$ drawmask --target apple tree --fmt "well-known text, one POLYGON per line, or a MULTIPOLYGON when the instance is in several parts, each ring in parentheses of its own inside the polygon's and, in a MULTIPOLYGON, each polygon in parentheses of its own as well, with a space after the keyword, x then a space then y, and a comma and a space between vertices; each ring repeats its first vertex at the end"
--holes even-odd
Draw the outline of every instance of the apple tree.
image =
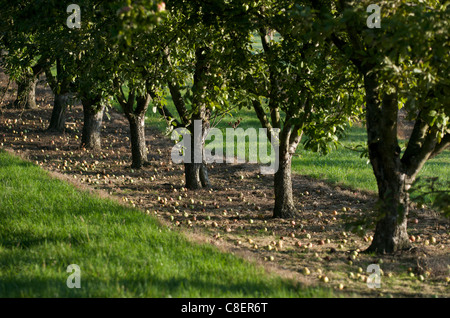
POLYGON ((210 186, 204 150, 206 138, 211 127, 211 118, 224 115, 232 106, 233 102, 239 99, 239 91, 231 90, 230 86, 231 78, 238 74, 234 69, 233 64, 240 52, 236 50, 240 45, 234 46, 233 43, 240 43, 247 38, 242 37, 242 33, 230 28, 218 15, 226 5, 221 2, 187 1, 167 1, 168 18, 166 22, 167 45, 164 52, 167 69, 165 74, 168 87, 176 109, 176 114, 172 114, 165 108, 159 108, 170 123, 178 128, 185 127, 190 134, 190 144, 185 146, 190 149, 186 155, 187 159, 184 163, 186 187, 190 189, 196 189, 210 186), (196 159, 194 147, 201 146, 201 160, 196 159), (201 123, 201 133, 196 134, 194 130, 196 121, 201 123))
MULTIPOLYGON (((277 154, 278 168, 274 175, 275 204, 273 214, 277 218, 290 218, 296 216, 298 211, 294 203, 292 190, 291 169, 292 160, 302 140, 305 148, 324 153, 329 152, 338 142, 338 137, 343 131, 346 124, 357 118, 361 111, 362 100, 357 76, 353 67, 342 62, 337 50, 320 36, 322 24, 314 19, 308 18, 304 11, 295 6, 295 1, 264 1, 262 5, 249 8, 248 14, 254 17, 247 20, 253 23, 248 26, 250 31, 258 36, 263 49, 248 51, 245 65, 241 68, 244 80, 236 83, 236 87, 242 86, 246 91, 262 127, 267 129, 269 140, 279 143, 279 150, 277 154), (272 132, 279 129, 279 139, 274 141, 272 132), (276 35, 272 40, 269 35, 270 30, 274 30, 276 35)), ((241 55, 240 60, 244 60, 241 55)))
POLYGON ((4 8, 7 8, 0 13, 0 18, 2 22, 0 29, 0 50, 7 52, 2 58, 1 65, 5 72, 9 75, 11 79, 17 82, 18 87, 16 100, 10 106, 14 108, 25 108, 30 109, 36 107, 35 91, 39 76, 43 71, 43 61, 41 56, 42 52, 39 47, 34 34, 32 27, 33 13, 26 10, 22 10, 21 3, 7 3, 7 1, 0 1, 0 5, 4 8))
POLYGON ((339 49, 348 62, 355 66, 364 79, 366 124, 367 128, 369 157, 378 186, 379 214, 375 230, 374 239, 368 250, 379 253, 392 253, 409 247, 410 243, 407 233, 407 217, 409 209, 409 191, 418 174, 426 162, 440 153, 450 144, 449 107, 449 46, 450 22, 448 5, 437 1, 404 2, 400 1, 384 1, 380 3, 381 9, 380 28, 369 28, 367 22, 368 14, 366 10, 371 1, 331 1, 329 2, 311 2, 315 13, 328 27, 324 36, 339 49), (402 107, 406 113, 408 119, 414 123, 414 127, 403 151, 397 135, 399 111, 402 107))
POLYGON ((132 155, 132 168, 140 168, 147 163, 147 148, 145 140, 145 118, 151 99, 157 98, 164 80, 164 57, 165 37, 166 31, 165 26, 160 24, 165 17, 164 3, 160 1, 148 1, 134 2, 132 6, 122 6, 120 0, 112 10, 119 13, 115 24, 110 24, 110 39, 107 44, 111 79, 113 86, 112 93, 121 107, 130 125, 130 135, 132 155))

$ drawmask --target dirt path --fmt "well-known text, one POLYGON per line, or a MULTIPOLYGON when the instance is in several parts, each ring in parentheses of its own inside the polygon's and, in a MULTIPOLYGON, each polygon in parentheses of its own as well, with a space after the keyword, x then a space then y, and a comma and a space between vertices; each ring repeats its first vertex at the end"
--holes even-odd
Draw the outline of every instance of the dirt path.
MULTIPOLYGON (((349 231, 351 224, 364 218, 373 219, 374 194, 331 186, 324 182, 298 175, 293 176, 294 197, 300 212, 298 218, 291 220, 271 219, 273 203, 273 177, 260 175, 258 166, 249 164, 215 165, 208 167, 213 188, 194 192, 184 189, 183 166, 172 164, 170 158, 172 142, 153 128, 147 128, 147 140, 151 165, 138 172, 130 168, 130 154, 127 124, 122 115, 112 110, 103 127, 103 149, 99 154, 78 148, 82 124, 82 111, 80 106, 73 107, 68 113, 66 133, 54 134, 45 131, 51 115, 52 93, 42 85, 38 91, 38 109, 26 111, 1 109, 15 97, 10 93, 0 107, 0 144, 2 148, 12 151, 52 172, 55 176, 68 181, 83 189, 87 189, 141 209, 145 213, 158 217, 165 225, 182 232, 195 241, 215 245, 221 249, 241 256, 283 276, 292 278, 305 285, 322 285, 342 291, 343 295, 413 297, 449 296, 448 283, 450 256, 450 224, 434 212, 421 209, 413 209, 409 217, 409 233, 415 237, 413 250, 398 255, 381 257, 357 253, 369 246, 371 238, 371 231, 360 236, 349 231), (366 271, 369 264, 378 264, 383 272, 380 289, 368 289, 366 282, 369 275, 366 271), (418 279, 420 274, 425 278, 423 282, 418 279)), ((0 74, 0 87, 6 86, 6 77, 0 74)))

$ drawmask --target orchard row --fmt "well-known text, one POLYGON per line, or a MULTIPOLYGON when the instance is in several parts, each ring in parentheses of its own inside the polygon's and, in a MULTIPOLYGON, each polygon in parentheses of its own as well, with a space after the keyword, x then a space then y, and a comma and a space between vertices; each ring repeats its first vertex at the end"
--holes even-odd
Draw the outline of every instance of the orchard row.
MULTIPOLYGON (((298 214, 292 196, 291 160, 301 141, 306 149, 327 153, 336 145, 351 122, 364 120, 367 128, 367 152, 378 186, 380 216, 369 251, 390 253, 409 247, 406 222, 409 206, 409 190, 426 161, 444 151, 449 143, 449 31, 448 7, 431 0, 412 4, 401 1, 381 1, 376 8, 367 1, 320 1, 270 0, 248 1, 241 0, 219 1, 181 0, 168 1, 142 0, 126 6, 124 1, 97 2, 90 0, 78 0, 78 8, 83 8, 83 27, 68 30, 61 22, 67 18, 65 5, 53 0, 44 7, 35 2, 2 0, 1 20, 6 22, 1 29, 2 66, 14 81, 18 81, 18 96, 13 108, 35 107, 34 89, 38 76, 44 72, 56 98, 49 130, 64 131, 66 110, 73 98, 80 100, 84 111, 84 125, 81 141, 83 148, 101 149, 100 129, 104 112, 114 102, 120 106, 129 123, 133 168, 140 168, 147 163, 147 148, 145 142, 145 116, 151 104, 161 114, 169 129, 182 128, 191 133, 190 144, 201 145, 203 157, 205 141, 215 122, 235 109, 253 108, 255 118, 267 132, 267 139, 272 142, 274 130, 279 131, 277 156, 279 167, 274 176, 275 202, 273 212, 274 218, 291 218, 298 214), (402 107, 415 126, 403 153, 397 137, 398 111, 402 107), (200 133, 194 134, 194 122, 200 122, 200 133), (379 29, 380 9, 383 13, 383 26, 379 29), (368 7, 376 11, 368 18, 367 14, 368 7), (168 107, 168 98, 173 101, 174 107, 168 107)), ((205 160, 195 160, 194 151, 184 165, 186 187, 193 190, 211 186, 205 160)))

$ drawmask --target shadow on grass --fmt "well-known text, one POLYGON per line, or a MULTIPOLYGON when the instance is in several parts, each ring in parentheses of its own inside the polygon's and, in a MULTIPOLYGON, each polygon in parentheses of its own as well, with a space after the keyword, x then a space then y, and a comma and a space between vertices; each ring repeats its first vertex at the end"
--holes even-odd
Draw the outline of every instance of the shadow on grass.
MULTIPOLYGON (((0 297, 4 298, 11 297, 56 297, 69 298, 92 297, 209 297, 214 294, 236 296, 236 295, 258 297, 274 297, 271 290, 279 286, 247 281, 242 281, 231 283, 225 280, 223 283, 211 282, 205 279, 189 277, 173 277, 162 279, 152 275, 146 276, 141 275, 131 278, 124 279, 116 278, 107 279, 100 277, 96 278, 90 277, 90 273, 81 272, 80 279, 81 288, 67 288, 67 280, 72 273, 65 273, 65 268, 58 278, 50 278, 16 277, 12 278, 8 277, 1 280, 0 285, 0 297)), ((311 297, 332 297, 332 291, 324 289, 302 289, 292 284, 286 291, 292 296, 311 297)))

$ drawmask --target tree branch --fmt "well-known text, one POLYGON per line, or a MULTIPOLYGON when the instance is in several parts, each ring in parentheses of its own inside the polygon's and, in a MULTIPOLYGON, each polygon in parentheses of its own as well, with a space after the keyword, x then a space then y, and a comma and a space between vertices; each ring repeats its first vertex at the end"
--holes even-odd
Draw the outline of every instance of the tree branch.
POLYGON ((168 84, 169 88, 172 98, 173 101, 177 111, 184 125, 187 126, 190 124, 190 120, 187 109, 186 105, 182 96, 180 88, 178 82, 170 82, 169 80, 168 84))
MULTIPOLYGON (((401 160, 404 169, 409 177, 414 178, 435 150, 437 145, 437 141, 435 136, 436 132, 436 129, 431 129, 426 121, 422 120, 423 111, 420 111, 409 140, 408 145, 401 160)), ((444 145, 448 141, 442 140, 443 144, 439 148, 444 145)))
MULTIPOLYGON (((343 54, 345 54, 345 47, 350 44, 340 39, 337 35, 333 33, 330 38, 330 39, 343 54)), ((361 61, 357 59, 356 59, 353 55, 349 57, 350 60, 355 66, 361 74, 364 74, 371 68, 363 67, 361 61)), ((351 50, 354 51, 354 49, 351 50)))
POLYGON ((167 123, 174 122, 176 123, 177 127, 183 127, 183 124, 179 122, 176 118, 165 105, 161 107, 157 107, 158 110, 161 115, 163 116, 167 123))
POLYGON ((293 127, 293 131, 291 134, 289 141, 289 153, 294 154, 295 154, 296 151, 299 143, 300 143, 301 140, 303 135, 303 130, 301 126, 300 125, 296 125, 293 127))
POLYGON ((253 107, 260 122, 263 127, 269 130, 272 130, 272 127, 270 122, 260 102, 261 101, 254 100, 252 101, 253 107))
POLYGON ((141 114, 146 111, 150 102, 151 98, 150 94, 147 93, 145 96, 142 96, 136 97, 137 106, 134 112, 137 115, 141 114))
POLYGON ((446 149, 450 144, 450 134, 446 133, 444 136, 441 140, 441 142, 436 145, 433 151, 429 157, 429 159, 431 159, 438 155, 446 149))

